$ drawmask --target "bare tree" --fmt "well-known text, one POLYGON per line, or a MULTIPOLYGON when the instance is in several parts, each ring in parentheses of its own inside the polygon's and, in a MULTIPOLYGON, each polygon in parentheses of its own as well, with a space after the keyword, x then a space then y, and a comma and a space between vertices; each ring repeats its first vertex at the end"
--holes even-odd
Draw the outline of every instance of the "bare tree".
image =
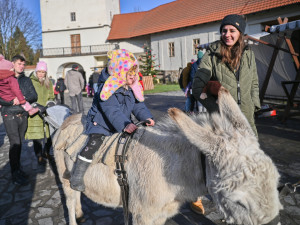
POLYGON ((14 48, 18 48, 15 43, 17 43, 20 41, 13 42, 13 36, 15 32, 17 27, 18 27, 23 34, 26 40, 28 45, 34 48, 40 44, 41 40, 41 35, 40 26, 29 11, 21 4, 15 0, 0 0, 0 51, 7 59, 11 60, 12 56, 10 53, 14 52, 14 48))

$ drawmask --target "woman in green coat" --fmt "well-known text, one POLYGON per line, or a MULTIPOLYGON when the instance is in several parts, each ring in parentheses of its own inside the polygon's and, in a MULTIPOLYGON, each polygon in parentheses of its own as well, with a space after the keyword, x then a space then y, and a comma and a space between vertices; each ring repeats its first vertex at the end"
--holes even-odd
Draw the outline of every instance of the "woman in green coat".
POLYGON ((193 95, 198 100, 206 107, 209 112, 213 112, 218 110, 215 98, 208 93, 208 97, 205 99, 201 99, 200 96, 207 82, 211 80, 216 80, 220 82, 222 86, 228 90, 236 101, 249 122, 257 137, 257 132, 254 119, 254 112, 260 109, 259 88, 258 77, 254 53, 249 48, 244 41, 244 35, 246 23, 243 17, 239 15, 234 14, 225 16, 220 26, 221 40, 213 43, 210 45, 203 58, 193 81, 193 95))
MULTIPOLYGON (((49 133, 49 126, 45 123, 46 133, 46 142, 43 150, 43 146, 44 132, 43 121, 41 117, 37 114, 36 114, 28 118, 28 126, 27 131, 25 135, 25 139, 33 140, 33 144, 35 153, 37 157, 39 164, 45 164, 46 162, 44 158, 49 153, 52 143, 49 133)), ((54 95, 53 86, 47 75, 47 64, 42 61, 37 63, 35 72, 30 75, 33 85, 37 93, 38 97, 37 103, 45 107, 48 101, 54 99, 54 95)))

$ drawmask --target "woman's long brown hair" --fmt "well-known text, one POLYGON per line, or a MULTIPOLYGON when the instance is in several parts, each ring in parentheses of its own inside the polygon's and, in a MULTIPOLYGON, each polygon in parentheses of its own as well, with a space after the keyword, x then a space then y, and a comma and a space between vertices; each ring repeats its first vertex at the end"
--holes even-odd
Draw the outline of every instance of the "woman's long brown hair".
POLYGON ((244 49, 246 45, 245 46, 244 38, 243 34, 240 34, 238 41, 235 44, 235 45, 230 48, 223 42, 222 37, 221 38, 221 49, 220 53, 222 58, 222 62, 225 63, 227 63, 234 71, 234 69, 238 69, 239 65, 243 50, 244 49))

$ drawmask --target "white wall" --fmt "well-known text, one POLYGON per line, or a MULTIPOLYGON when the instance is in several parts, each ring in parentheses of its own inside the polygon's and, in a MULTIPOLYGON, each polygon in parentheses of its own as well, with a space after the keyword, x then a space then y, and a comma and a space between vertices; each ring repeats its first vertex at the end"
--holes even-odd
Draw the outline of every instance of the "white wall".
POLYGON ((89 76, 93 71, 92 72, 93 67, 94 67, 98 66, 97 61, 94 56, 77 56, 75 57, 64 57, 58 58, 60 57, 54 58, 40 58, 40 61, 44 61, 47 63, 48 69, 48 73, 49 77, 51 75, 54 79, 58 79, 61 74, 64 78, 66 72, 72 68, 70 67, 74 64, 78 64, 86 73, 87 79, 89 76))
POLYGON ((193 39, 200 39, 200 44, 204 44, 216 40, 219 36, 216 32, 219 26, 218 24, 214 23, 215 24, 194 26, 195 27, 181 29, 165 32, 155 34, 151 35, 151 46, 154 55, 158 57, 156 64, 159 65, 161 70, 178 70, 179 67, 185 67, 187 63, 191 61, 191 59, 197 59, 197 56, 193 54, 193 39), (175 53, 175 57, 169 57, 169 42, 174 42, 175 53))
POLYGON ((85 27, 94 27, 106 25, 111 25, 111 15, 118 14, 120 13, 119 1, 115 0, 40 0, 41 17, 42 25, 42 32, 56 30, 75 29, 85 27), (70 13, 75 11, 76 15, 76 21, 71 21, 70 13))
POLYGON ((118 42, 120 50, 121 49, 125 49, 133 53, 143 53, 144 51, 143 45, 144 46, 146 44, 150 45, 150 37, 148 36, 144 36, 142 37, 132 38, 130 39, 122 40, 119 42, 118 42))
POLYGON ((101 27, 103 28, 91 29, 73 30, 69 31, 57 32, 53 32, 43 33, 42 36, 43 44, 43 48, 54 48, 67 47, 71 47, 71 35, 76 34, 80 34, 81 44, 81 46, 99 45, 107 43, 106 42, 106 40, 109 33, 110 29, 109 27, 101 27))

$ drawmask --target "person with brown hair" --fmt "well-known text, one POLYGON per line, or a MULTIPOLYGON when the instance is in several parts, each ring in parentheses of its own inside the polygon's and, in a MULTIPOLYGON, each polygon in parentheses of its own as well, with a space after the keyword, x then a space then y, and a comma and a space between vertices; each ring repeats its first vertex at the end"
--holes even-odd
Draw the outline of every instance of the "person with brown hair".
MULTIPOLYGON (((257 132, 254 119, 254 112, 260 109, 259 88, 258 77, 254 53, 245 43, 244 36, 246 26, 246 22, 243 16, 235 14, 224 16, 220 27, 221 39, 211 44, 208 48, 202 59, 199 67, 195 75, 192 87, 192 92, 194 96, 207 110, 210 113, 218 111, 217 96, 218 91, 221 85, 228 90, 237 103, 249 122, 255 135, 257 136, 257 132)), ((191 203, 192 210, 198 213, 204 213, 204 208, 200 199, 198 201, 191 203)), ((203 166, 205 169, 205 160, 203 160, 204 164, 203 166)))
POLYGON ((246 117, 257 137, 257 132, 254 119, 254 112, 260 109, 259 88, 258 77, 254 53, 244 41, 244 35, 246 26, 246 22, 243 16, 235 14, 225 16, 221 23, 220 30, 221 36, 221 40, 215 42, 211 44, 203 57, 198 70, 196 73, 193 84, 193 96, 204 105, 210 113, 218 110, 218 106, 216 102, 216 97, 208 93, 207 94, 207 98, 202 99, 200 96, 209 80, 219 81, 221 85, 227 89, 240 107, 241 110, 246 117))
MULTIPOLYGON (((5 128, 9 141, 10 146, 9 151, 9 160, 11 171, 12 177, 12 182, 16 185, 27 185, 29 182, 29 176, 22 169, 21 162, 21 158, 22 142, 24 138, 28 123, 27 119, 28 117, 28 113, 20 104, 17 98, 12 101, 8 102, 0 98, 1 112, 2 117, 5 128)), ((37 99, 37 94, 33 85, 30 78, 26 77, 24 72, 25 64, 25 59, 22 55, 17 55, 12 58, 13 70, 21 91, 26 100, 30 103, 34 103, 37 99)))
MULTIPOLYGON (((28 127, 25 135, 25 139, 33 140, 33 145, 35 154, 37 158, 38 164, 45 165, 46 161, 45 160, 46 156, 49 156, 49 152, 52 145, 51 138, 49 132, 49 126, 43 123, 43 119, 37 114, 28 118, 28 127)), ((47 75, 47 64, 41 60, 37 65, 35 71, 29 76, 37 93, 38 97, 37 102, 39 105, 46 106, 48 101, 54 100, 54 96, 53 85, 48 76, 47 75)))

